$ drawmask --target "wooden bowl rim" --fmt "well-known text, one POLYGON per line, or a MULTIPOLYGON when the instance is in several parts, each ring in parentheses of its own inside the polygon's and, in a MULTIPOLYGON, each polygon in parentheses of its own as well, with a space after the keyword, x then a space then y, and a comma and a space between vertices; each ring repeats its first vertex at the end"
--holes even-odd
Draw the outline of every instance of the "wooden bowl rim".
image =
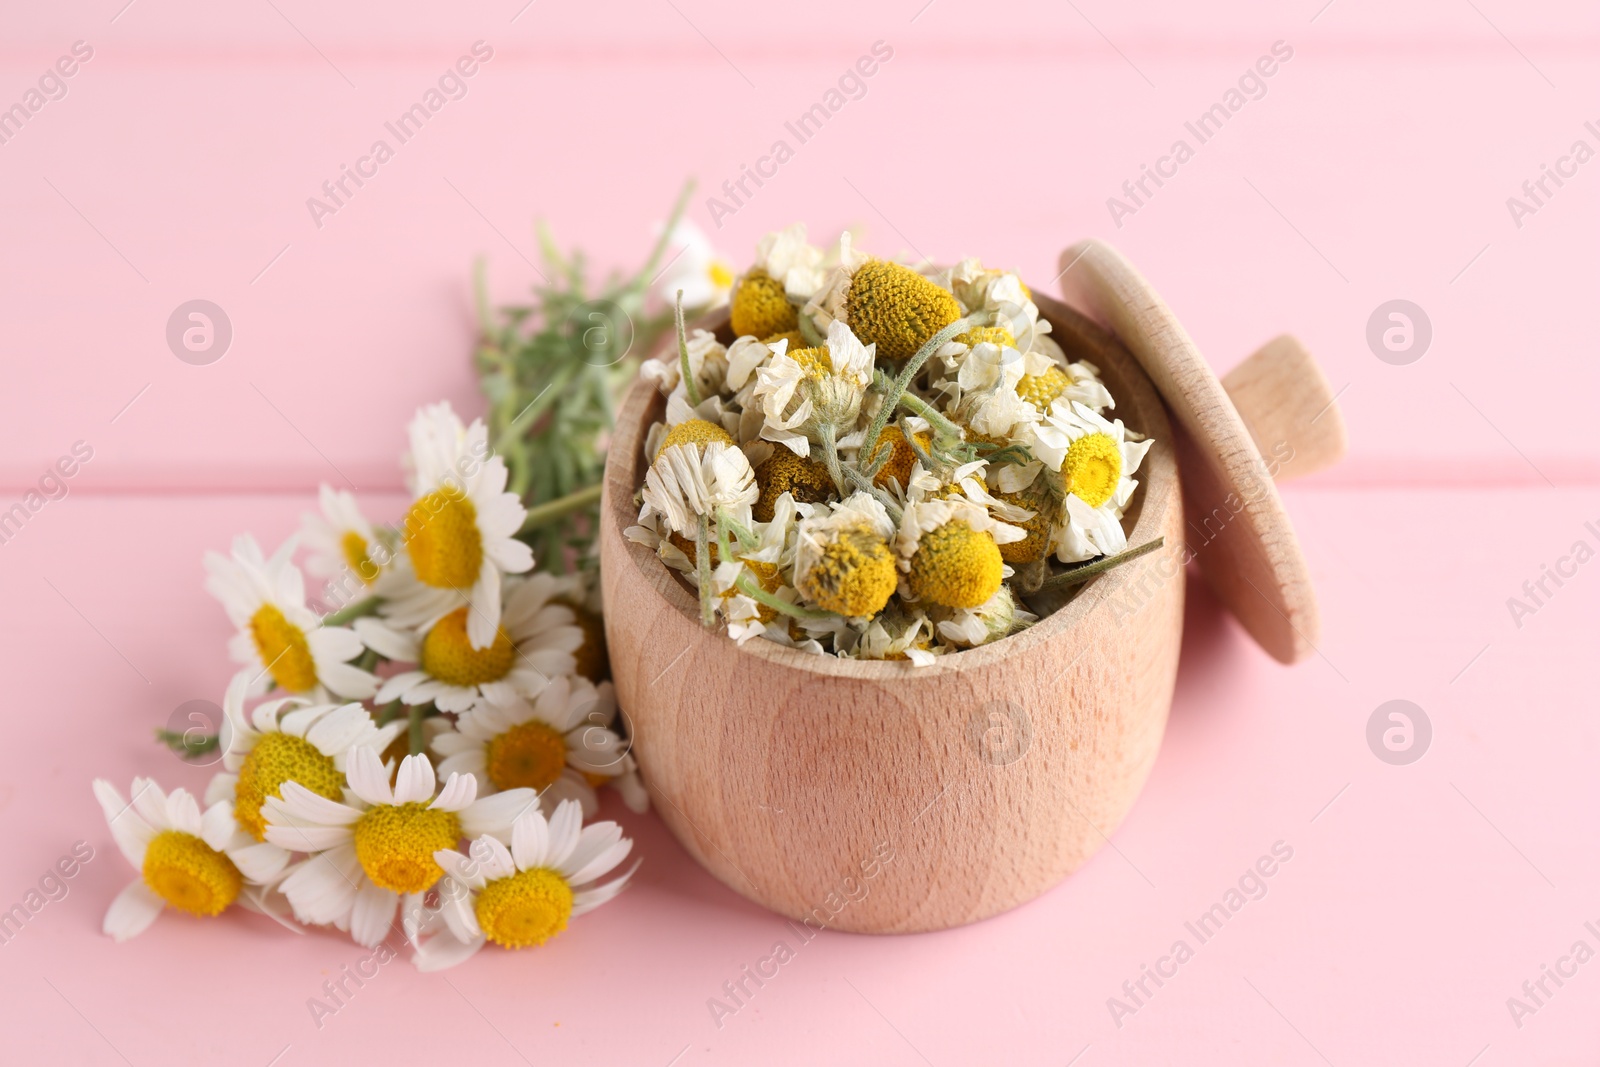
MULTIPOLYGON (((862 660, 806 652, 757 637, 740 646, 727 636, 724 627, 702 631, 705 636, 727 643, 732 651, 819 676, 888 680, 915 670, 919 678, 978 668, 1026 652, 1075 627, 1140 569, 1124 566, 1090 581, 1067 605, 1019 633, 985 645, 938 656, 932 665, 919 668, 904 661, 862 660)), ((1155 439, 1141 466, 1139 516, 1127 540, 1133 546, 1159 537, 1166 508, 1183 506, 1172 432, 1161 397, 1139 361, 1114 334, 1062 301, 1046 296, 1035 286, 1031 298, 1052 327, 1056 338, 1068 331, 1102 357, 1116 360, 1117 374, 1125 380, 1123 409, 1135 408, 1140 424, 1128 427, 1155 439)), ((615 524, 617 536, 636 575, 622 578, 652 589, 699 628, 699 605, 684 584, 650 549, 620 535, 638 520, 633 498, 641 482, 642 444, 659 390, 640 375, 632 383, 619 410, 607 457, 600 521, 615 524)), ((690 324, 690 328, 717 329, 728 321, 725 307, 690 324)), ((669 337, 651 359, 663 359, 676 349, 676 337, 669 337)), ((1161 554, 1180 552, 1182 546, 1164 545, 1161 554)))

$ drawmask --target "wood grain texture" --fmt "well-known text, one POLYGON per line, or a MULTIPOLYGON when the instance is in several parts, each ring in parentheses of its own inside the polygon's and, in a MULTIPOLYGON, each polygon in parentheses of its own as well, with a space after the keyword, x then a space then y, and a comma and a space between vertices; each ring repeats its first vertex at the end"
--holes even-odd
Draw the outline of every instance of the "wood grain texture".
POLYGON ((1272 339, 1221 378, 1221 383, 1246 426, 1259 452, 1268 457, 1280 443, 1287 444, 1290 455, 1272 473, 1276 483, 1308 475, 1342 460, 1347 448, 1347 431, 1335 394, 1317 361, 1297 338, 1285 333, 1272 339))
POLYGON ((1063 304, 1040 295, 1035 298, 1070 355, 1099 364, 1127 425, 1155 437, 1128 520, 1134 545, 1165 536, 1167 548, 1089 583, 1075 600, 1034 627, 995 644, 942 657, 930 668, 811 655, 757 639, 740 648, 721 631, 701 628, 692 591, 649 550, 623 538, 637 516, 643 437, 664 406, 652 385, 636 381, 622 408, 608 460, 601 524, 602 573, 613 674, 646 783, 663 820, 697 860, 732 889, 781 914, 839 929, 880 933, 926 931, 974 922, 1024 903, 1059 882, 1096 852, 1130 809, 1156 757, 1170 705, 1183 617, 1182 507, 1171 428, 1155 391, 1135 360, 1110 334, 1063 304), (894 858, 866 879, 862 865, 887 852, 894 858))
MULTIPOLYGON (((1108 326, 1139 360, 1172 413, 1188 518, 1186 547, 1217 594, 1261 646, 1282 663, 1294 663, 1312 653, 1320 635, 1320 621, 1307 566, 1273 480, 1276 471, 1295 456, 1289 439, 1279 439, 1261 451, 1219 380, 1175 316, 1139 272, 1108 244, 1089 239, 1062 252, 1062 290, 1067 301, 1108 326)), ((1287 392, 1268 387, 1252 398, 1270 408, 1270 399, 1287 392)), ((1306 440, 1298 426, 1291 431, 1296 440, 1306 440)))

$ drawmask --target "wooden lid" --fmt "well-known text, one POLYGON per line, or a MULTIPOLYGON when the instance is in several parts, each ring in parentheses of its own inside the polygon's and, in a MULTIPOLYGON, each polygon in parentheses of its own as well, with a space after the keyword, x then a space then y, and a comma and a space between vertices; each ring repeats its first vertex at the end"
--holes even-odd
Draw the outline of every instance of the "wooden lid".
POLYGON ((1345 452, 1345 430, 1335 398, 1324 375, 1304 347, 1288 334, 1272 339, 1220 381, 1172 312, 1135 268, 1108 244, 1088 239, 1061 253, 1062 291, 1066 301, 1112 330, 1144 367, 1171 412, 1186 511, 1187 558, 1194 558, 1221 600, 1267 652, 1283 663, 1294 663, 1314 651, 1320 635, 1319 615, 1308 569, 1274 482, 1311 472, 1337 461, 1345 452))

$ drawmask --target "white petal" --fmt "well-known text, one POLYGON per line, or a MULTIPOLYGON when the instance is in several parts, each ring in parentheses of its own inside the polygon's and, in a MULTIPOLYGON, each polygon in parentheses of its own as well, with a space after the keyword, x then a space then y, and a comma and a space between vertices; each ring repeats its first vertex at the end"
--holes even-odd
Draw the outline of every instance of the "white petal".
POLYGON ((606 875, 622 862, 631 851, 632 841, 626 838, 615 843, 572 874, 569 880, 573 885, 584 885, 606 875))
POLYGON ((535 807, 517 818, 512 826, 512 852, 517 868, 523 870, 545 866, 549 840, 548 823, 540 811, 535 807))
POLYGON ((415 638, 371 617, 364 617, 354 621, 354 629, 367 646, 388 659, 411 663, 417 662, 420 654, 420 646, 415 638))
POLYGON ((473 842, 470 860, 477 863, 486 881, 491 882, 514 875, 518 872, 512 856, 503 843, 491 836, 485 835, 473 842))
POLYGON ((541 795, 541 802, 544 809, 553 813, 562 803, 574 803, 580 806, 583 818, 592 818, 598 811, 599 803, 594 788, 577 772, 568 767, 541 795))
POLYGON ((392 926, 400 898, 399 894, 370 882, 363 884, 357 893, 351 917, 351 938, 364 947, 373 948, 384 940, 392 926))
POLYGON ((281 797, 266 797, 263 807, 268 820, 293 825, 302 825, 348 827, 360 817, 362 811, 343 803, 331 800, 313 792, 296 782, 290 781, 280 785, 281 797))
POLYGON ((493 644, 498 628, 501 613, 500 592, 500 572, 487 556, 483 561, 478 577, 468 596, 469 604, 467 632, 470 646, 474 649, 487 649, 493 644))
POLYGON ((590 873, 587 877, 580 879, 574 876, 622 839, 622 830, 615 822, 606 821, 591 824, 581 830, 577 844, 566 858, 554 867, 574 884, 582 884, 601 876, 605 871, 590 873))
POLYGON ((481 935, 468 941, 462 941, 452 932, 448 934, 434 936, 423 945, 419 945, 413 954, 412 961, 417 970, 424 973, 445 970, 461 964, 478 952, 487 941, 481 935))
POLYGON ((346 827, 303 825, 269 822, 264 832, 267 842, 290 851, 306 853, 319 852, 349 843, 352 839, 352 831, 346 827))
POLYGON ((222 851, 229 844, 237 827, 231 801, 221 801, 209 807, 201 817, 201 832, 198 836, 210 847, 217 851, 222 851))
POLYGON ((430 800, 434 795, 437 783, 433 769, 425 754, 408 755, 402 760, 395 783, 392 802, 397 805, 430 800))
POLYGON ((198 803, 188 791, 180 788, 173 791, 167 798, 167 821, 171 828, 196 837, 203 837, 202 817, 198 803))
POLYGON ((517 788, 480 798, 459 813, 463 833, 470 838, 487 834, 501 841, 509 840, 511 827, 515 820, 526 811, 538 805, 538 794, 528 788, 517 788))
POLYGON ((348 916, 356 898, 360 882, 364 880, 353 846, 346 846, 313 856, 300 864, 285 878, 280 887, 292 906, 298 919, 303 922, 327 924, 348 916))
POLYGON ((146 847, 157 831, 135 811, 130 803, 124 801, 119 792, 105 779, 96 779, 93 784, 93 791, 101 805, 116 844, 130 864, 136 869, 142 869, 146 847))
POLYGON ((575 892, 571 917, 577 917, 591 911, 612 899, 626 887, 639 865, 637 861, 635 865, 622 876, 608 883, 588 889, 575 892))
POLYGON ((389 782, 389 774, 384 768, 378 751, 370 746, 361 746, 351 750, 347 758, 346 777, 351 791, 370 805, 387 805, 395 803, 395 798, 389 782))
POLYGON ((204 796, 204 802, 209 806, 223 800, 231 801, 235 799, 235 791, 238 775, 223 771, 216 773, 207 785, 204 796))
POLYGON ((373 697, 378 689, 378 680, 375 675, 345 663, 331 663, 319 661, 316 668, 320 681, 336 694, 347 699, 361 700, 373 697))
POLYGON ((555 813, 550 819, 550 843, 546 858, 547 864, 558 869, 567 861, 578 844, 582 819, 582 809, 577 801, 565 800, 557 805, 555 813))
POLYGON ((429 805, 429 809, 456 812, 461 811, 474 802, 477 792, 477 781, 474 775, 451 774, 436 799, 429 805))
POLYGON ((372 725, 371 716, 362 705, 353 703, 338 708, 319 719, 305 734, 305 740, 323 754, 330 756, 343 752, 358 740, 372 725))
POLYGON ((264 842, 228 851, 228 855, 247 881, 262 884, 270 883, 285 869, 290 858, 290 852, 276 844, 264 842))
MULTIPOLYGON (((481 889, 486 882, 478 862, 471 857, 455 850, 439 850, 434 853, 435 862, 444 870, 449 878, 470 889, 481 889)), ((441 893, 446 888, 441 885, 441 893)))
POLYGON ((104 933, 120 942, 138 935, 148 928, 162 910, 164 902, 139 879, 128 885, 114 900, 105 915, 102 928, 104 933))

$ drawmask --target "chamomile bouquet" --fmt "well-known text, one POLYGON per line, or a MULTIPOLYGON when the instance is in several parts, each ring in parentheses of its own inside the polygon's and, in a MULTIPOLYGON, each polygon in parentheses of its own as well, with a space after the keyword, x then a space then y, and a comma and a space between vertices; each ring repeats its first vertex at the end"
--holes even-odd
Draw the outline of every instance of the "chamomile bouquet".
POLYGON ((327 926, 375 948, 398 926, 423 970, 455 965, 489 942, 511 949, 541 944, 624 888, 632 844, 615 822, 597 821, 598 790, 614 788, 635 812, 648 806, 608 676, 592 545, 598 487, 615 392, 634 372, 624 357, 671 326, 671 313, 649 299, 664 251, 678 242, 676 289, 688 288, 687 269, 708 276, 697 297, 709 304, 725 291, 702 237, 669 223, 644 268, 591 294, 581 260, 564 258, 545 240, 549 278, 529 304, 492 309, 479 279, 481 334, 474 358, 489 405, 488 419, 463 420, 446 402, 425 406, 411 420, 403 466, 411 502, 388 524, 372 521, 352 493, 326 486, 299 534, 269 553, 247 534, 205 560, 206 587, 220 602, 233 631, 227 648, 238 669, 223 697, 220 731, 157 736, 186 757, 220 759, 220 769, 199 796, 136 777, 127 795, 105 779, 93 783, 114 839, 138 875, 109 906, 103 930, 118 941, 140 934, 165 910, 212 917, 236 905, 264 912, 289 927, 327 926), (319 596, 308 596, 306 573, 321 581, 319 596))
POLYGON ((740 643, 758 637, 821 654, 932 664, 937 656, 1001 639, 1063 602, 1063 592, 1157 544, 1129 548, 1121 519, 1139 485, 1135 474, 1152 442, 1114 417, 1115 400, 1093 363, 1068 360, 1018 275, 965 259, 951 267, 911 266, 861 253, 847 232, 831 250, 812 246, 799 224, 762 239, 753 265, 735 282, 725 336, 678 324, 677 359, 647 363, 643 370, 665 396, 664 415, 648 432, 637 524, 626 532, 695 586, 706 626, 721 622, 740 643))

